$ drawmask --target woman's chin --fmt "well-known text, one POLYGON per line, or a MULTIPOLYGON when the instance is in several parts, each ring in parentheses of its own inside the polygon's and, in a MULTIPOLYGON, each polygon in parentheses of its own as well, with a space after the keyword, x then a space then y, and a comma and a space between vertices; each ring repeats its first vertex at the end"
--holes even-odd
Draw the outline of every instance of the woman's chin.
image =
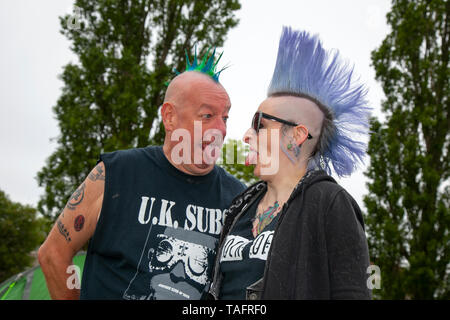
POLYGON ((266 168, 262 167, 259 163, 255 165, 253 172, 254 176, 255 176, 259 179, 265 181, 270 180, 270 176, 271 178, 274 174, 269 169, 269 167, 266 168))

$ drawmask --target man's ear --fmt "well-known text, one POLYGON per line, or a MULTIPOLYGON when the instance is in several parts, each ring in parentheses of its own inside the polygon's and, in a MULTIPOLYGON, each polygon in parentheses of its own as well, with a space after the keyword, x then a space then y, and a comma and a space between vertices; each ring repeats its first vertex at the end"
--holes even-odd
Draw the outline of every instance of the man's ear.
POLYGON ((168 131, 172 131, 176 128, 177 122, 177 113, 175 107, 172 103, 168 102, 166 102, 162 105, 161 110, 161 114, 164 126, 167 132, 168 131))
POLYGON ((294 138, 297 145, 299 146, 304 143, 307 139, 309 131, 308 130, 305 126, 301 125, 299 125, 294 128, 294 138))

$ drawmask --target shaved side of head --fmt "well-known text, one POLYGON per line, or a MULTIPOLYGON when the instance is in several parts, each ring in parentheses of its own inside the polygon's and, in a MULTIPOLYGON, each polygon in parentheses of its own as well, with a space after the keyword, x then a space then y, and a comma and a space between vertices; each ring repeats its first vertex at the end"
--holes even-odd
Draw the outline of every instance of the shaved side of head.
POLYGON ((309 133, 313 136, 313 140, 306 140, 302 147, 302 154, 308 158, 315 156, 316 153, 327 147, 328 137, 333 134, 334 127, 332 125, 332 115, 328 112, 326 108, 315 102, 311 99, 305 97, 288 94, 275 94, 266 99, 268 100, 272 100, 276 106, 277 114, 284 119, 289 120, 295 123, 303 125, 307 128, 309 133))
POLYGON ((291 121, 295 123, 302 124, 307 127, 310 134, 314 137, 319 137, 324 117, 324 115, 319 106, 310 100, 305 98, 293 96, 277 96, 275 97, 270 97, 267 99, 276 99, 277 113, 284 119, 291 121))

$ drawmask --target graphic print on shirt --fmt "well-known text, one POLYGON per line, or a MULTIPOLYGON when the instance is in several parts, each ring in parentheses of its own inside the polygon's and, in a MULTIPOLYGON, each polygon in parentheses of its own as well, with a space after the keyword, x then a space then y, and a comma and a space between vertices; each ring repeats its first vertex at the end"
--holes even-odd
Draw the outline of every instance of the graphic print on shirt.
POLYGON ((212 263, 216 254, 217 237, 220 233, 223 223, 223 215, 221 209, 204 208, 198 205, 190 204, 176 212, 177 204, 173 201, 151 197, 143 196, 137 218, 140 226, 148 228, 147 237, 142 240, 143 244, 136 272, 123 293, 123 299, 137 300, 170 299, 174 300, 183 299, 199 299, 205 289, 209 284, 212 268, 212 263))
POLYGON ((226 240, 220 258, 220 262, 233 261, 241 261, 244 259, 254 259, 267 260, 267 255, 269 251, 274 232, 273 230, 271 231, 265 231, 259 234, 256 238, 252 240, 236 235, 229 235, 226 240))

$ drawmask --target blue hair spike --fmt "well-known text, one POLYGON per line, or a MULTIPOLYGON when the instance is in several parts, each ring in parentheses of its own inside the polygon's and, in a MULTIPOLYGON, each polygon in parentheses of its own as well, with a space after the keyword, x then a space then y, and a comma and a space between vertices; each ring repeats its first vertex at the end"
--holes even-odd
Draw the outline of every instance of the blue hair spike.
POLYGON ((369 128, 369 118, 371 109, 368 105, 366 97, 367 91, 366 87, 354 79, 353 70, 341 57, 337 50, 326 51, 317 35, 312 35, 304 31, 294 31, 289 27, 284 27, 280 39, 277 59, 272 79, 268 91, 268 96, 280 93, 289 93, 309 97, 317 101, 331 112, 335 129, 334 133, 328 137, 321 137, 327 139, 322 145, 326 146, 323 150, 319 150, 309 163, 309 167, 320 166, 330 174, 334 170, 339 177, 350 175, 363 161, 367 147, 367 143, 353 139, 355 135, 367 136, 369 128))
POLYGON ((217 59, 215 59, 216 49, 215 47, 210 57, 209 55, 211 50, 211 46, 207 51, 200 63, 198 63, 197 56, 197 49, 195 45, 194 54, 194 58, 192 64, 190 63, 187 51, 186 52, 186 71, 196 71, 201 72, 210 76, 217 82, 219 82, 219 75, 226 67, 222 68, 220 71, 216 71, 217 65, 222 56, 223 52, 222 52, 217 59))
MULTIPOLYGON (((214 58, 216 51, 215 47, 211 55, 211 56, 207 61, 204 68, 204 71, 208 72, 208 70, 211 70, 214 64, 214 58)), ((208 50, 205 56, 208 56, 210 50, 208 48, 208 50)))

